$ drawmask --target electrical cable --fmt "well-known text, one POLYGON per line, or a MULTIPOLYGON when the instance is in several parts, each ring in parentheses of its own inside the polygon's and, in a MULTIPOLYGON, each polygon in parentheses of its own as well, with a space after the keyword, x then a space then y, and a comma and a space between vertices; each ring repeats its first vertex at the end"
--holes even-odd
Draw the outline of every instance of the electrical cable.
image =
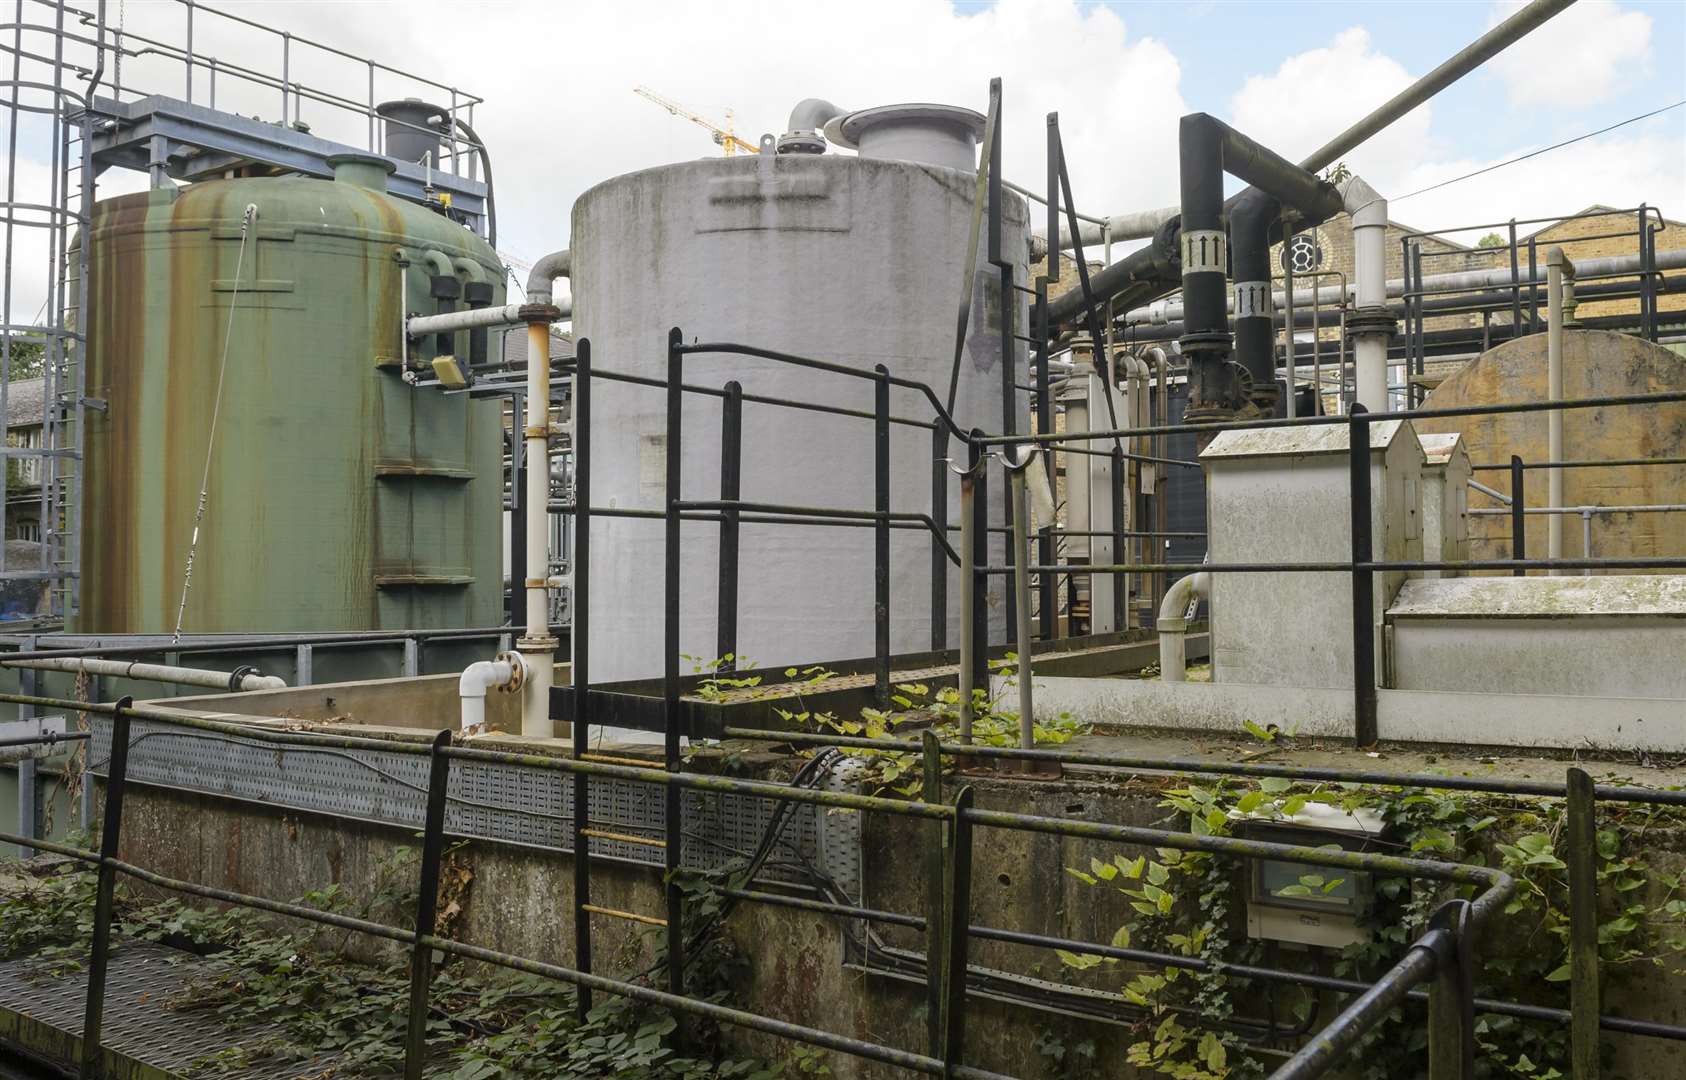
POLYGON ((1389 200, 1394 203, 1484 174, 1585 140, 1686 105, 1686 98, 1673 103, 1607 126, 1475 171, 1464 175, 1447 180, 1389 200))
POLYGON ((238 300, 245 251, 257 210, 256 205, 248 203, 242 215, 241 239, 230 298, 230 303, 209 429, 202 479, 186 563, 183 588, 171 643, 180 642, 199 535, 207 504, 209 479, 220 415, 220 405, 232 335, 232 328, 238 300))

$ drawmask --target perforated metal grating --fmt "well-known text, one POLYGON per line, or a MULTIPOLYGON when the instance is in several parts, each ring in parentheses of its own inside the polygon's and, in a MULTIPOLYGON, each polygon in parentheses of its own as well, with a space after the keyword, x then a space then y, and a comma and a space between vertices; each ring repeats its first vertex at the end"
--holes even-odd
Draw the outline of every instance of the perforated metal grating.
MULTIPOLYGON (((429 766, 425 756, 375 751, 269 745, 239 737, 133 720, 127 775, 134 782, 415 829, 422 828, 429 766)), ((452 762, 445 829, 453 836, 504 842, 566 852, 572 850, 572 804, 570 774, 535 767, 473 762, 452 762)), ((852 812, 825 812, 811 805, 794 805, 759 878, 764 881, 807 885, 817 869, 857 901, 861 895, 860 814, 852 812)), ((778 805, 774 799, 740 794, 686 791, 682 800, 685 867, 712 870, 758 848, 778 805)), ((653 784, 593 777, 589 789, 591 827, 659 839, 665 834, 662 788, 653 784)), ((593 837, 593 856, 655 866, 664 862, 661 848, 593 837)), ((110 719, 93 716, 94 771, 103 776, 110 749, 110 719)), ((847 760, 827 774, 822 786, 837 790, 855 790, 847 760)))
MULTIPOLYGON (((206 1059, 234 1048, 247 1049, 252 1060, 243 1067, 215 1074, 237 1080, 286 1080, 321 1075, 334 1061, 326 1057, 304 1062, 264 1060, 259 1044, 274 1034, 265 1027, 229 1028, 212 1014, 171 1008, 193 981, 211 978, 217 970, 215 963, 179 950, 142 942, 118 941, 110 956, 101 1040, 107 1048, 160 1070, 186 1075, 206 1059)), ((0 1008, 20 1013, 52 1028, 79 1036, 82 1030, 87 982, 85 970, 47 973, 28 960, 0 964, 0 1008)), ((74 1070, 76 1061, 57 1062, 74 1070)))

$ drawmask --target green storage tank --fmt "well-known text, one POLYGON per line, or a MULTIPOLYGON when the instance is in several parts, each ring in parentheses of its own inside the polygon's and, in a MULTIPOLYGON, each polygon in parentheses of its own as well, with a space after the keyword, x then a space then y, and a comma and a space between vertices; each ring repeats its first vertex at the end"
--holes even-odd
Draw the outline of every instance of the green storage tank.
MULTIPOLYGON (((87 393, 106 404, 87 411, 78 632, 167 633, 175 627, 225 344, 228 350, 208 493, 183 627, 189 633, 417 629, 498 624, 502 605, 502 423, 500 402, 412 386, 403 379, 401 312, 433 312, 437 281, 452 276, 503 304, 503 270, 494 249, 466 228, 424 207, 386 194, 387 161, 360 155, 337 159, 334 181, 296 176, 229 178, 107 200, 96 205, 91 226, 87 393), (258 209, 242 258, 242 219, 248 203, 258 209)), ((468 333, 453 342, 466 365, 468 333)))

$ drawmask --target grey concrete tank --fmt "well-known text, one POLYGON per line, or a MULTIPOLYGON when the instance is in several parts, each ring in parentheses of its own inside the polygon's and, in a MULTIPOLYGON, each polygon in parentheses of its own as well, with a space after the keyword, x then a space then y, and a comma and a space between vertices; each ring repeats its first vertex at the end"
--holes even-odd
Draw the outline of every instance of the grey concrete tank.
MULTIPOLYGON (((677 325, 687 341, 733 341, 834 361, 866 372, 883 363, 893 374, 926 382, 943 398, 949 380, 975 182, 955 144, 976 141, 983 117, 965 110, 913 106, 854 113, 841 141, 862 154, 739 156, 674 164, 617 177, 586 191, 572 209, 574 330, 592 343, 596 368, 665 379, 667 331, 677 325)), ((745 523, 742 529, 738 654, 760 664, 781 665, 870 656, 874 645, 873 539, 871 529, 745 523)), ((873 427, 870 421, 745 403, 742 499, 867 510, 874 506, 873 427)), ((598 517, 593 527, 590 629, 594 680, 659 676, 663 663, 663 527, 660 520, 598 517)), ((599 379, 593 386, 593 503, 598 506, 659 509, 664 505, 665 401, 662 390, 599 379)), ((736 379, 747 392, 872 411, 873 382, 736 356, 688 357, 685 382, 714 389, 736 379)), ((982 254, 955 407, 962 426, 1003 430, 998 273, 982 254)), ((716 656, 719 525, 688 521, 684 534, 681 652, 701 659, 716 656)), ((892 649, 927 650, 931 642, 931 561, 929 533, 898 529, 892 533, 892 649)), ((687 395, 683 423, 683 495, 688 499, 719 498, 721 407, 719 398, 687 395)), ((933 462, 931 431, 899 425, 892 427, 892 509, 929 512, 933 462)), ((1005 216, 1003 249, 1025 283, 1029 209, 1014 196, 1005 216)), ((915 391, 896 389, 891 415, 930 420, 931 408, 915 391)), ((950 567, 947 644, 958 645, 959 573, 950 567)), ((1003 641, 1003 578, 991 578, 992 640, 1003 641)), ((992 521, 1001 521, 999 467, 991 468, 992 521)), ((950 480, 948 522, 958 523, 958 481, 950 480)), ((1014 357, 1016 383, 1027 382, 1023 345, 1014 357)), ((1018 398, 1016 430, 1027 429, 1027 399, 1018 398)), ((1027 327, 1028 308, 1015 296, 1017 330, 1027 327)), ((1004 556, 998 535, 992 563, 1004 556)))

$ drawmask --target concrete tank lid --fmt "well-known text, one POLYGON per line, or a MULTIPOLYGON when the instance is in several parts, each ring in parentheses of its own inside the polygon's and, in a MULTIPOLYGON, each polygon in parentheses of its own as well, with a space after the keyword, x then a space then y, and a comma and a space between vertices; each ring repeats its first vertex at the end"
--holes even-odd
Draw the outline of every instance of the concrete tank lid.
POLYGON ((1408 580, 1387 613, 1389 619, 1450 619, 1564 618, 1594 616, 1619 616, 1686 617, 1686 574, 1545 577, 1474 577, 1408 580))
POLYGON ((1433 465, 1443 465, 1449 463, 1455 454, 1461 453, 1467 456, 1467 450, 1463 444, 1461 433, 1418 433, 1418 437, 1426 456, 1427 463, 1433 465))
MULTIPOLYGON (((1202 460, 1218 458, 1241 458, 1345 454, 1349 448, 1349 429, 1347 423, 1330 423, 1297 427, 1233 430, 1220 432, 1199 456, 1202 460)), ((1373 423, 1368 426, 1371 450, 1387 449, 1404 433, 1411 433, 1412 429, 1403 419, 1373 423)))
POLYGON ((981 139, 986 121, 985 115, 963 107, 926 103, 909 103, 875 107, 857 111, 833 118, 825 127, 824 133, 829 143, 848 149, 857 149, 861 133, 878 124, 914 121, 945 122, 969 131, 975 139, 981 139))

